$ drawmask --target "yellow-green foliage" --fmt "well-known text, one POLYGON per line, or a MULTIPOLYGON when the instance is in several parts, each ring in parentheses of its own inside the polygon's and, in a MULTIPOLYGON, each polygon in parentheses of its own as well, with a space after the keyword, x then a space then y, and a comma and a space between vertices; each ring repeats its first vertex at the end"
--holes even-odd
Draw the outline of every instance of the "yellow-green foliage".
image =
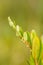
POLYGON ((32 30, 30 34, 30 32, 23 32, 22 28, 18 25, 13 24, 12 19, 11 21, 10 17, 8 17, 9 23, 10 26, 13 27, 16 32, 16 35, 21 39, 23 43, 25 43, 26 46, 29 47, 31 52, 29 61, 28 62, 27 60, 28 64, 33 65, 43 65, 43 35, 40 39, 38 36, 35 31, 36 30, 32 30))

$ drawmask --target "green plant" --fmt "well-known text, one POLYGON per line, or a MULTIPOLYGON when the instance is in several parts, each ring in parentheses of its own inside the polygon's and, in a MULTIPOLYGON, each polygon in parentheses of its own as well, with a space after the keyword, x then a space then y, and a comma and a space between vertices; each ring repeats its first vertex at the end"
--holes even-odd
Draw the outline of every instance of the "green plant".
POLYGON ((32 32, 23 32, 22 28, 18 25, 15 24, 15 20, 14 23, 9 16, 8 18, 9 24, 12 28, 13 26, 13 28, 16 32, 16 34, 22 41, 22 42, 26 44, 26 46, 30 48, 31 53, 29 61, 27 59, 28 64, 33 65, 43 65, 43 36, 41 36, 41 38, 38 37, 35 31, 35 30, 30 31, 32 32))

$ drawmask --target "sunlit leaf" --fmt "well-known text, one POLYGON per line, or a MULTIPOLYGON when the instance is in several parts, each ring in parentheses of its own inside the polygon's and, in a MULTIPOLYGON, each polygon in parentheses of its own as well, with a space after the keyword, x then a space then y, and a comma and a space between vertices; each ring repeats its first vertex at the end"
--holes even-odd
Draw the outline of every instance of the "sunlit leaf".
POLYGON ((32 47, 32 54, 34 59, 38 59, 40 50, 40 41, 38 37, 36 35, 33 40, 32 47))

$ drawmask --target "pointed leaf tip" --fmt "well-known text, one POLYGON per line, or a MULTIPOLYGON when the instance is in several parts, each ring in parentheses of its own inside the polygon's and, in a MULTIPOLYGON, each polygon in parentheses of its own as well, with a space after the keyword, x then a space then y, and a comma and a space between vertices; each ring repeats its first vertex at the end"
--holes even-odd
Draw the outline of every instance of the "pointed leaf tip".
POLYGON ((15 29, 15 25, 11 19, 10 16, 8 17, 9 25, 15 29))
POLYGON ((8 17, 9 25, 12 27, 14 25, 10 17, 8 17))

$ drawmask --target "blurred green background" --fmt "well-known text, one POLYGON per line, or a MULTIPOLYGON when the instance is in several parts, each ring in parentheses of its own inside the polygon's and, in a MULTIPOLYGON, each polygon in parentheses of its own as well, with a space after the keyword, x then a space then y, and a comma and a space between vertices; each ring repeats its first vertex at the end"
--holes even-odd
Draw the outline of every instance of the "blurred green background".
POLYGON ((11 17, 13 21, 15 20, 17 24, 21 26, 22 27, 24 31, 29 31, 29 32, 33 29, 35 29, 39 37, 40 36, 43 34, 43 0, 0 0, 0 65, 28 65, 28 62, 27 64, 26 59, 28 59, 30 54, 30 52, 28 48, 17 38, 15 34, 16 34, 14 30, 11 28, 10 27, 8 23, 8 16, 12 16, 11 17))

